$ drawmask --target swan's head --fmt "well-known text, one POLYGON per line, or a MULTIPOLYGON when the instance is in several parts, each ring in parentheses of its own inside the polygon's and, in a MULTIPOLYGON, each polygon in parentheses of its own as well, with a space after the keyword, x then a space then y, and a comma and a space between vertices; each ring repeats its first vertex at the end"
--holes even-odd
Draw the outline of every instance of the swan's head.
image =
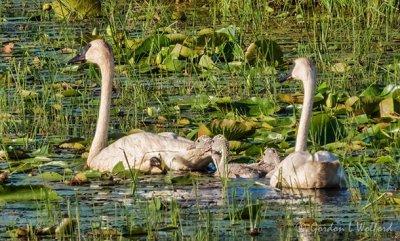
POLYGON ((68 61, 68 64, 75 63, 79 63, 86 62, 93 63, 99 65, 101 65, 107 61, 109 62, 111 60, 113 63, 113 56, 112 49, 104 40, 100 39, 97 39, 92 41, 84 47, 81 51, 82 52, 72 59, 68 61))
POLYGON ((286 81, 284 80, 291 79, 302 80, 303 82, 313 80, 315 79, 313 77, 315 74, 314 66, 311 60, 307 58, 299 58, 294 61, 293 65, 289 71, 283 76, 280 79, 281 82, 286 81))

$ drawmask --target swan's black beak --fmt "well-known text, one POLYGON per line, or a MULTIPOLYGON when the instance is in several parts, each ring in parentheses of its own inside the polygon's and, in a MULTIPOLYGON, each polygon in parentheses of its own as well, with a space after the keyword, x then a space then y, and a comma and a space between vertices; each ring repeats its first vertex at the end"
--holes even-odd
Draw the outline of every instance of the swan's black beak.
POLYGON ((76 56, 68 61, 67 64, 79 63, 83 63, 86 62, 86 53, 91 46, 90 44, 86 45, 81 51, 81 53, 76 56))
POLYGON ((84 54, 80 54, 76 56, 68 61, 67 64, 82 63, 84 63, 86 61, 85 56, 84 54))
POLYGON ((289 70, 284 74, 279 77, 279 82, 283 82, 287 80, 291 80, 292 78, 292 72, 294 68, 294 63, 289 70))

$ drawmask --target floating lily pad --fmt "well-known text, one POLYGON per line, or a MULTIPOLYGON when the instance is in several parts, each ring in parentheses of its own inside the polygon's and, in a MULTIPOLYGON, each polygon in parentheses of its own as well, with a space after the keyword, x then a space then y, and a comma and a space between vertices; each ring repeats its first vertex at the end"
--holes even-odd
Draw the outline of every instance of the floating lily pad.
POLYGON ((47 3, 43 5, 43 10, 54 10, 55 16, 61 19, 73 20, 76 19, 82 20, 82 19, 90 17, 98 17, 101 13, 101 2, 98 0, 56 0, 51 3, 47 3))
POLYGON ((87 177, 85 172, 80 172, 78 173, 74 176, 72 178, 70 182, 68 183, 71 185, 81 185, 89 182, 88 177, 87 177))
POLYGON ((252 144, 240 141, 234 140, 230 141, 229 142, 229 147, 230 151, 238 153, 247 149, 251 147, 252 145, 252 144))
POLYGON ((125 168, 122 161, 118 162, 114 167, 113 166, 112 173, 117 174, 118 174, 125 171, 125 168))
POLYGON ((209 56, 205 55, 201 56, 201 57, 199 61, 198 66, 209 70, 218 69, 215 65, 213 61, 209 56))
POLYGON ((166 183, 170 184, 181 185, 188 185, 193 183, 193 178, 195 177, 189 174, 188 175, 172 176, 167 175, 165 178, 166 183))
POLYGON ((168 47, 170 44, 170 39, 165 36, 165 35, 161 34, 157 34, 151 36, 147 38, 142 42, 133 50, 135 62, 139 61, 143 56, 145 56, 154 55, 160 51, 162 47, 168 47))
POLYGON ((186 35, 179 33, 172 33, 168 34, 165 34, 166 37, 170 40, 170 44, 174 44, 178 43, 182 44, 185 40, 187 37, 186 35))
POLYGON ((59 182, 63 180, 63 176, 55 172, 44 172, 32 178, 39 179, 52 182, 59 182))
POLYGON ((75 89, 70 89, 63 91, 62 94, 64 97, 71 97, 80 96, 81 94, 75 89))
POLYGON ((262 39, 250 44, 247 48, 245 54, 245 58, 248 63, 253 63, 257 61, 262 61, 260 62, 266 61, 269 63, 275 63, 282 64, 283 62, 283 53, 280 47, 275 41, 268 39, 262 39))
POLYGON ((213 134, 208 127, 204 124, 200 124, 197 134, 198 134, 198 136, 206 135, 207 136, 212 136, 213 134))
POLYGON ((265 116, 272 115, 275 111, 279 110, 279 106, 276 106, 274 102, 265 98, 255 97, 253 97, 253 98, 241 100, 235 103, 242 104, 246 104, 248 108, 248 113, 246 113, 250 116, 252 116, 267 115, 265 116))
POLYGON ((85 148, 85 146, 80 143, 64 143, 58 146, 61 148, 64 149, 84 150, 85 148))
POLYGON ((4 186, 0 186, 0 202, 16 202, 20 201, 41 200, 58 200, 62 198, 55 192, 51 189, 41 185, 6 185, 4 186))
POLYGON ((256 125, 255 122, 247 121, 241 121, 241 122, 233 120, 225 119, 216 119, 212 120, 208 127, 214 135, 221 134, 222 134, 229 140, 238 140, 249 137, 253 134, 254 134, 256 125))
POLYGON ((185 68, 186 64, 186 62, 181 60, 169 54, 159 66, 160 69, 163 70, 173 72, 180 72, 185 68))
POLYGON ((331 66, 331 71, 335 73, 344 73, 350 70, 350 66, 348 64, 344 63, 336 63, 331 66))
POLYGON ((190 49, 190 48, 180 44, 176 44, 172 51, 171 50, 171 55, 177 58, 188 58, 192 56, 193 56, 193 50, 190 49))
POLYGON ((39 93, 35 91, 29 90, 21 90, 18 92, 20 96, 24 98, 26 100, 31 100, 37 98, 39 95, 39 93))

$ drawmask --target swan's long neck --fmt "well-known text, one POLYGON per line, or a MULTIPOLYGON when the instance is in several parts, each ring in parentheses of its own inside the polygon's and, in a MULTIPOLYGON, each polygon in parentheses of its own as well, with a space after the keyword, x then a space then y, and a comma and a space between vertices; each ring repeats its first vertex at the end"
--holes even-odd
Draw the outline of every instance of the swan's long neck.
POLYGON ((313 69, 311 68, 307 76, 307 80, 303 80, 304 95, 302 111, 299 125, 297 137, 296 142, 295 151, 307 151, 307 139, 309 128, 312 113, 313 103, 315 88, 315 74, 313 69))
POLYGON ((230 157, 228 152, 229 152, 228 148, 224 147, 221 147, 220 158, 220 160, 215 160, 220 162, 218 162, 217 171, 218 173, 219 171, 219 176, 222 177, 227 177, 229 174, 229 168, 228 164, 229 160, 230 157))
POLYGON ((102 78, 101 83, 101 91, 99 111, 96 129, 95 134, 89 153, 88 158, 88 162, 89 162, 100 153, 101 150, 107 146, 108 133, 110 118, 110 112, 112 92, 112 85, 114 77, 114 60, 112 54, 103 64, 99 65, 101 73, 102 78))

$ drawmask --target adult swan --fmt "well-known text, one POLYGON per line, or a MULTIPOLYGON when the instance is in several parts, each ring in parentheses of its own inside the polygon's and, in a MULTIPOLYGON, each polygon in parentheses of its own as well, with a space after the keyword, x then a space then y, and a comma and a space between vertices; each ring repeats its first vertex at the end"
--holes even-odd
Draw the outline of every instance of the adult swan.
POLYGON ((164 135, 145 132, 130 135, 122 138, 107 146, 112 90, 112 85, 114 78, 114 59, 111 47, 104 40, 99 39, 91 41, 86 47, 85 46, 80 54, 69 61, 68 63, 90 62, 98 65, 101 72, 101 93, 99 111, 96 129, 87 160, 87 164, 89 168, 101 171, 112 171, 115 165, 122 161, 126 169, 137 169, 141 171, 150 173, 154 172, 158 173, 163 166, 172 170, 201 170, 207 166, 212 160, 209 145, 194 145, 195 143, 191 141, 173 134, 164 134, 164 135))
POLYGON ((270 182, 271 186, 276 187, 307 188, 335 188, 344 186, 345 182, 344 177, 344 173, 338 158, 332 153, 325 151, 319 151, 312 155, 307 150, 307 138, 313 106, 313 101, 316 83, 314 67, 311 61, 305 58, 299 58, 294 61, 294 65, 287 75, 283 80, 290 78, 302 80, 304 89, 304 97, 301 116, 298 131, 296 142, 295 151, 285 158, 272 173, 270 182))

